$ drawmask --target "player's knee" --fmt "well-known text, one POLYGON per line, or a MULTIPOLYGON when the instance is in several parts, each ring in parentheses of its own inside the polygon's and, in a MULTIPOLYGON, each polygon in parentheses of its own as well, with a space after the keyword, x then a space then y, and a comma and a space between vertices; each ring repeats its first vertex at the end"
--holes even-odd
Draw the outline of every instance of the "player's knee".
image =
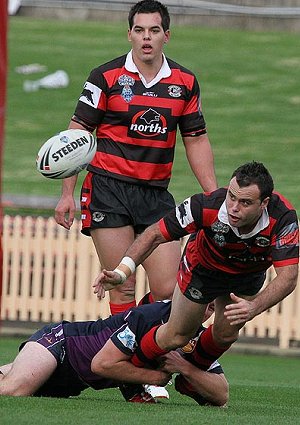
POLYGON ((116 303, 127 303, 135 299, 135 286, 136 282, 135 275, 131 275, 123 285, 120 285, 110 291, 110 298, 111 302, 116 303))
POLYGON ((220 347, 227 347, 231 345, 238 340, 238 332, 232 333, 231 334, 221 333, 216 332, 214 335, 214 342, 220 347))
POLYGON ((174 286, 170 286, 165 288, 160 288, 159 290, 151 289, 151 293, 155 301, 168 300, 172 299, 173 294, 174 290, 174 286))
POLYGON ((173 350, 186 345, 192 337, 193 336, 179 334, 175 334, 165 339, 164 342, 165 343, 163 348, 167 351, 173 350))
POLYGON ((223 391, 221 391, 219 396, 216 402, 216 405, 220 407, 226 407, 229 400, 229 386, 227 383, 224 387, 223 391))
POLYGON ((176 278, 174 279, 169 279, 161 281, 155 280, 157 281, 153 282, 149 281, 149 285, 150 287, 151 293, 155 301, 170 299, 172 299, 176 283, 176 278))

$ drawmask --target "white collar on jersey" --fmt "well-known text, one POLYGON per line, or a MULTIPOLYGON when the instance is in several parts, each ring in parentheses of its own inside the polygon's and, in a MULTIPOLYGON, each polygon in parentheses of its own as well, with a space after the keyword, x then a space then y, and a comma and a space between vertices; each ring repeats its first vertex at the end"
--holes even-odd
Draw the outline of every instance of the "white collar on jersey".
POLYGON ((163 62, 162 66, 157 74, 153 80, 148 83, 146 81, 143 75, 140 73, 133 60, 132 53, 132 49, 127 55, 125 65, 125 69, 129 71, 134 73, 138 73, 139 76, 143 84, 146 88, 150 88, 160 81, 162 78, 166 78, 170 76, 171 74, 171 70, 166 59, 165 55, 163 53, 163 62))
POLYGON ((256 225, 255 227, 250 233, 246 234, 241 234, 239 233, 237 228, 231 226, 228 220, 228 215, 225 201, 224 201, 218 212, 218 218, 221 222, 230 226, 230 227, 237 236, 242 239, 246 239, 251 237, 255 235, 268 226, 270 221, 268 212, 266 208, 263 211, 263 213, 256 225))

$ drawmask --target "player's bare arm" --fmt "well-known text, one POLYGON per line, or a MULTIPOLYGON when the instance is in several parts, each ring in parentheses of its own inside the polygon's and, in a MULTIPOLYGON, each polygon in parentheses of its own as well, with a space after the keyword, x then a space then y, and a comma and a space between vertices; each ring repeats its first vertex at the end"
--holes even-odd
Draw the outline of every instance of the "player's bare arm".
MULTIPOLYGON (((68 230, 70 229, 73 223, 76 211, 76 206, 74 198, 74 191, 76 186, 78 175, 75 175, 70 177, 63 179, 62 184, 62 192, 61 197, 55 209, 55 219, 57 223, 68 230)), ((71 120, 69 124, 68 129, 77 129, 86 130, 87 128, 77 122, 71 120)))
POLYGON ((141 264, 154 250, 158 246, 163 243, 168 242, 162 234, 159 225, 159 221, 150 226, 141 234, 137 238, 129 248, 124 255, 132 258, 136 265, 141 264))
POLYGON ((64 179, 62 183, 62 194, 60 199, 55 209, 55 219, 57 223, 62 226, 68 230, 70 229, 73 223, 76 211, 76 206, 73 194, 76 184, 78 176, 76 175, 64 179))
POLYGON ((163 385, 167 384, 171 377, 169 373, 159 370, 155 370, 137 367, 130 362, 131 356, 126 355, 117 348, 111 340, 109 340, 93 359, 91 365, 92 372, 106 378, 112 379, 121 382, 126 382, 142 384, 163 385))
POLYGON ((170 373, 181 373, 184 377, 194 388, 198 392, 207 400, 214 405, 219 406, 223 406, 227 403, 229 394, 229 386, 224 374, 220 374, 212 373, 202 370, 186 360, 176 351, 173 351, 162 356, 163 364, 163 370, 170 373))
POLYGON ((296 287, 298 275, 298 264, 275 268, 277 275, 268 285, 265 289, 260 292, 254 299, 249 300, 239 297, 234 294, 230 294, 233 303, 226 306, 225 316, 229 321, 231 325, 236 325, 249 321, 269 308, 270 308, 282 300, 292 292, 296 287))
POLYGON ((197 137, 184 137, 183 139, 186 151, 186 155, 192 170, 197 179, 204 191, 208 191, 209 192, 217 189, 217 182, 215 174, 214 165, 214 161, 213 154, 210 142, 207 134, 204 134, 197 137))

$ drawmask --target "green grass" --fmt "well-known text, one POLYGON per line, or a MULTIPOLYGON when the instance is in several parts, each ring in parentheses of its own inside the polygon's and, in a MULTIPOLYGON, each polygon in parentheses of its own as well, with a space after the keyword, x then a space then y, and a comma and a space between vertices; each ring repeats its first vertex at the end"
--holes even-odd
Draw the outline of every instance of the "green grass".
MULTIPOLYGON (((174 27, 170 44, 165 47, 167 55, 194 71, 201 83, 203 107, 215 156, 216 172, 220 186, 227 183, 232 172, 241 163, 255 159, 264 162, 274 176, 276 189, 282 192, 292 201, 296 208, 300 209, 300 199, 298 193, 299 175, 300 131, 299 108, 300 39, 298 34, 278 32, 253 32, 195 27, 174 27)), ((11 17, 9 24, 9 63, 7 105, 6 140, 4 159, 3 190, 6 193, 60 196, 60 182, 48 180, 40 176, 35 169, 35 156, 41 144, 55 133, 67 127, 85 79, 92 68, 129 50, 126 34, 126 23, 72 22, 34 19, 23 17, 11 17), (59 69, 65 69, 71 78, 69 88, 54 90, 43 90, 33 93, 24 93, 22 87, 24 79, 38 79, 46 73, 24 76, 14 73, 15 66, 36 62, 47 65, 49 73, 59 69)), ((200 190, 188 166, 180 139, 177 148, 173 177, 170 189, 178 201, 200 190)))
MULTIPOLYGON (((141 405, 125 403, 117 389, 101 391, 86 390, 80 397, 68 400, 0 397, 1 425, 13 425, 38 424, 49 425, 58 423, 67 425, 71 423, 83 425, 139 425, 158 424, 187 425, 200 424, 206 425, 223 424, 250 425, 254 424, 265 425, 300 424, 299 385, 300 377, 299 358, 288 358, 252 355, 247 355, 228 353, 222 359, 222 364, 230 384, 230 399, 228 409, 205 407, 199 407, 194 401, 175 392, 173 386, 168 387, 171 397, 169 401, 165 401, 156 405, 141 405)), ((18 345, 22 339, 18 338, 2 338, 0 342, 0 364, 11 361, 15 355, 18 345)))

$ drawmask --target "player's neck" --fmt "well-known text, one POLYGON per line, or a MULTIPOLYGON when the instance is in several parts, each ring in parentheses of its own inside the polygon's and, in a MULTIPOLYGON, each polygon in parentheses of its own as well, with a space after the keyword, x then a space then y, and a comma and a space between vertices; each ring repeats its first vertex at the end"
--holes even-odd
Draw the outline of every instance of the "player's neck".
POLYGON ((156 76, 160 70, 162 66, 163 62, 163 58, 158 59, 160 60, 155 60, 147 62, 139 61, 138 59, 134 60, 135 64, 138 69, 140 73, 145 79, 147 83, 151 82, 156 76))

